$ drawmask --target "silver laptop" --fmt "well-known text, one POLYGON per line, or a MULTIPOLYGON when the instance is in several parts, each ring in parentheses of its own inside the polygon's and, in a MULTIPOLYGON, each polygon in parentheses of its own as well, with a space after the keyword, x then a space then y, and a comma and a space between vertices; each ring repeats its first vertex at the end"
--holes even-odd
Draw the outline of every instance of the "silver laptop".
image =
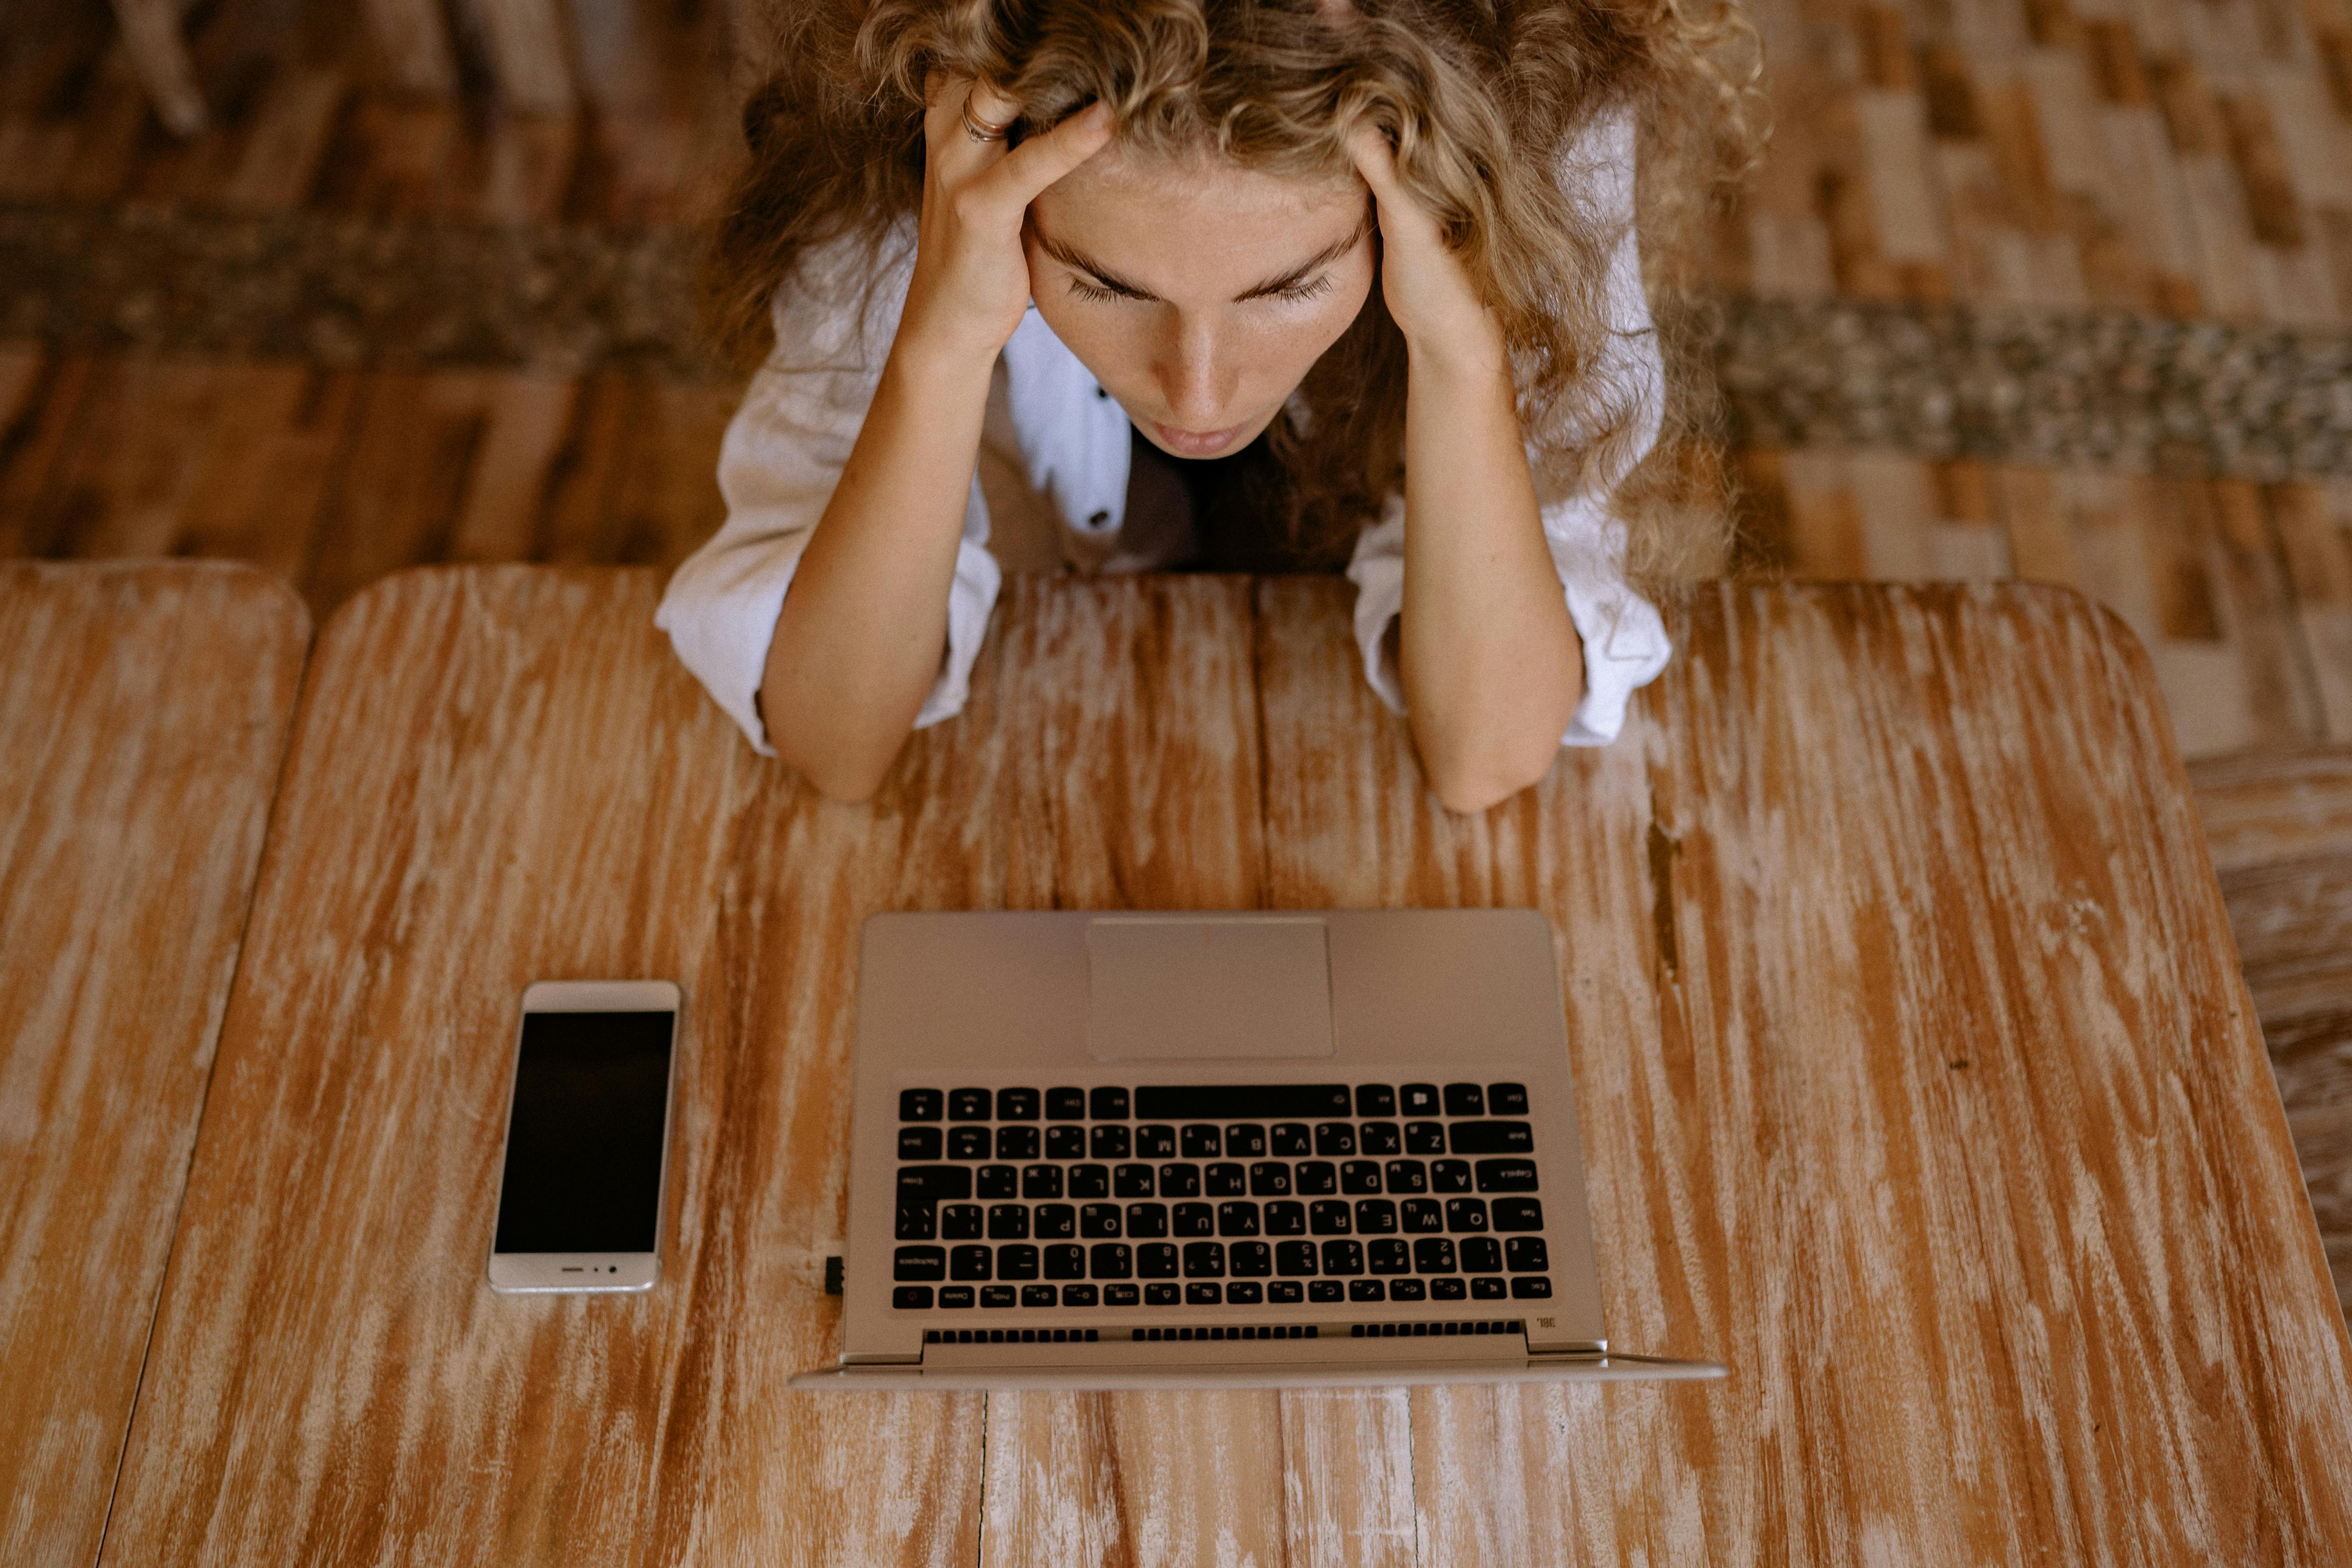
POLYGON ((1304 1385, 1721 1376, 1719 1365, 1639 1357, 1612 1346, 1602 1319, 1551 929, 1535 910, 1229 913, 972 913, 877 915, 864 927, 840 1363, 794 1380, 802 1387, 1304 1385))

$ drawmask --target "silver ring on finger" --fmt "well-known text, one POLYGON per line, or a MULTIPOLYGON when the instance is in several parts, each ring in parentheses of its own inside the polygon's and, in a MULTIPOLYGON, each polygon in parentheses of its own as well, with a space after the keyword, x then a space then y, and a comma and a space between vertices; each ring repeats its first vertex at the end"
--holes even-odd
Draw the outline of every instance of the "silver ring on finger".
POLYGON ((965 133, 974 142, 983 144, 1006 140, 1013 121, 1010 121, 999 125, 991 126, 975 121, 972 115, 969 97, 959 111, 965 133))

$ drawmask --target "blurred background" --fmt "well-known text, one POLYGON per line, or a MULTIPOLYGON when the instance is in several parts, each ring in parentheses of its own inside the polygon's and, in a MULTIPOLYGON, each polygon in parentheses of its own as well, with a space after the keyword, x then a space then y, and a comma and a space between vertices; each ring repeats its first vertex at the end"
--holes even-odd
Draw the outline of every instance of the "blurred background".
MULTIPOLYGON (((2186 754, 2340 1292, 2352 1301, 2352 0, 1757 0, 1776 131, 1750 194, 1717 225, 1709 268, 1743 569, 1822 578, 2021 577, 2075 586, 2116 609, 2147 646, 2186 754)), ((740 386, 698 349, 692 321, 694 227, 731 171, 753 1, 527 0, 14 0, 0 26, 0 556, 234 556, 286 576, 320 616, 384 572, 427 562, 517 560, 671 565, 718 524, 714 456, 740 386)))

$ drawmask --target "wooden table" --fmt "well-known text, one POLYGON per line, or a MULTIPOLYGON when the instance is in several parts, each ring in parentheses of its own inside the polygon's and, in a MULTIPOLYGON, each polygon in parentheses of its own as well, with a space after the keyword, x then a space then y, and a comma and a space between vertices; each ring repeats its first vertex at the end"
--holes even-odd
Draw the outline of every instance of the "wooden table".
POLYGON ((257 571, 217 563, 158 563, 113 565, 0 565, 0 1563, 89 1564, 97 1557, 239 944, 310 632, 308 614, 289 590, 257 571))
POLYGON ((105 1554, 118 1563, 945 1563, 2352 1562, 2348 1352, 2202 844, 2145 660, 2116 621, 2069 594, 2030 588, 1720 587, 1671 608, 1680 657, 1609 749, 1567 754, 1544 785, 1475 820, 1443 816, 1355 669, 1343 583, 1197 578, 1012 584, 963 717, 918 737, 872 805, 830 805, 747 750, 650 628, 657 582, 647 574, 498 568, 404 574, 361 595, 321 637, 239 973, 105 1554), (855 931, 878 909, 1534 904, 1558 924, 1608 1314, 1622 1343, 1728 1363, 1723 1384, 1230 1394, 799 1395, 784 1381, 832 1353, 837 1305, 820 1288, 842 1221, 855 931), (672 975, 688 995, 667 1279, 641 1300, 501 1300, 482 1285, 500 1100, 520 990, 533 978, 672 975))

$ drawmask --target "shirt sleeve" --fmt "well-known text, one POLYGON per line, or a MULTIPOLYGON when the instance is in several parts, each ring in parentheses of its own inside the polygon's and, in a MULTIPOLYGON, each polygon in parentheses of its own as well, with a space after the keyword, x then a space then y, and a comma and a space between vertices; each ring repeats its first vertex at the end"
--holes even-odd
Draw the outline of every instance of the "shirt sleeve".
MULTIPOLYGON (((773 755, 758 698, 778 617, 797 564, 828 504, 865 420, 897 322, 912 262, 912 243, 892 243, 867 289, 839 252, 812 258, 801 277, 779 290, 773 308, 776 347, 753 378, 723 437, 717 478, 728 514, 718 532, 677 569, 655 616, 680 658, 761 754, 773 755)), ((940 672, 914 721, 919 728, 955 715, 967 700, 970 674, 1002 582, 999 567, 987 550, 989 515, 975 475, 969 491, 948 608, 947 647, 940 672)))
MULTIPOLYGON (((1622 567, 1625 530, 1608 511, 1613 491, 1655 444, 1664 402, 1663 363, 1643 287, 1633 216, 1634 131, 1629 112, 1599 121, 1562 158, 1561 180, 1595 209, 1594 216, 1618 229, 1604 287, 1611 335, 1591 374, 1633 410, 1630 426, 1594 451, 1578 490, 1542 499, 1540 515, 1548 546, 1583 649, 1583 695, 1560 743, 1600 746, 1619 735, 1632 692, 1662 672, 1673 651, 1658 610, 1627 584, 1622 567)), ((1401 678, 1388 651, 1387 630, 1402 611, 1405 503, 1398 493, 1390 497, 1380 520, 1361 533, 1348 572, 1358 589, 1353 625, 1370 685, 1392 711, 1405 712, 1401 678)))

